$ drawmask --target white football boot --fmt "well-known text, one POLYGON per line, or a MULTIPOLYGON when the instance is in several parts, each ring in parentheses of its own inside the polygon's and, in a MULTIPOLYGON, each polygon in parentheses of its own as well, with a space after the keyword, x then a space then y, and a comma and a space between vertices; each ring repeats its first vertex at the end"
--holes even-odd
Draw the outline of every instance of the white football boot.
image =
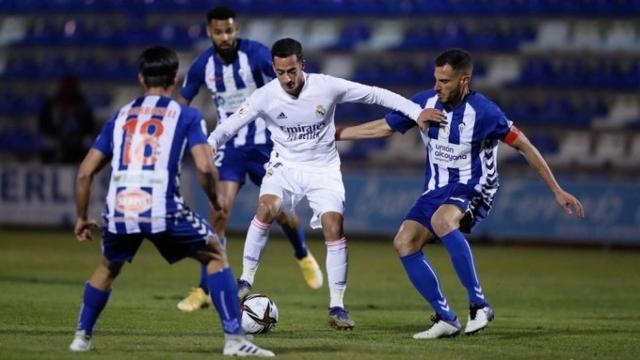
POLYGON ((461 325, 457 318, 452 321, 445 321, 437 314, 431 318, 433 325, 428 329, 424 331, 414 334, 413 337, 415 339, 434 339, 450 337, 454 337, 459 334, 461 329, 461 325))
POLYGON ((231 356, 246 357, 250 356, 263 357, 274 357, 275 355, 273 352, 259 347, 251 342, 244 336, 225 336, 225 342, 223 352, 223 356, 231 356))
POLYGON ((467 323, 465 329, 465 334, 470 335, 482 330, 487 327, 488 323, 494 319, 494 312, 490 305, 487 304, 483 305, 478 305, 472 304, 470 307, 470 311, 467 323))
POLYGON ((80 331, 76 331, 74 338, 72 342, 69 347, 69 350, 75 352, 84 352, 92 350, 92 344, 91 335, 86 333, 87 332, 83 330, 78 330, 80 331))

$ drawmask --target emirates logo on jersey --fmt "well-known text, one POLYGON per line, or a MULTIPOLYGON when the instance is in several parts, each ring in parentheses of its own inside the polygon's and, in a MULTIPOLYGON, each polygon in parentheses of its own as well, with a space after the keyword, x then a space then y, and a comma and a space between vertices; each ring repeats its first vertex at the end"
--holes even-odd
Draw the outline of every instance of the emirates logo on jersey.
POLYGON ((141 190, 125 190, 120 192, 116 195, 115 208, 118 211, 124 213, 139 213, 144 212, 152 208, 152 198, 151 194, 141 190))

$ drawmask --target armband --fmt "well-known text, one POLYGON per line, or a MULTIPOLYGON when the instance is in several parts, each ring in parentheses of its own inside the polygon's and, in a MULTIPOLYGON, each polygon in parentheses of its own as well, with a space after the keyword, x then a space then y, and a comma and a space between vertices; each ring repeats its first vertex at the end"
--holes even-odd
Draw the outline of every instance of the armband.
POLYGON ((509 130, 505 136, 503 140, 503 142, 509 145, 513 144, 518 137, 520 133, 520 130, 514 125, 512 125, 509 130))

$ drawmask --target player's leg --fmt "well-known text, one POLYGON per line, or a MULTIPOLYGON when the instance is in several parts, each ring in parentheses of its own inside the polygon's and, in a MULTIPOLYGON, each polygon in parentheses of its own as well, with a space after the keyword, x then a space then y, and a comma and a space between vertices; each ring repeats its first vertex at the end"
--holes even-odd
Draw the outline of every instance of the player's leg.
POLYGON ((241 298, 245 296, 250 292, 264 248, 266 247, 270 228, 273 221, 280 211, 282 204, 281 197, 273 194, 261 194, 255 217, 252 219, 246 236, 243 253, 243 268, 241 276, 238 282, 238 296, 241 298))
POLYGON ((335 212, 324 212, 321 217, 322 228, 323 234, 327 248, 326 265, 328 283, 330 294, 330 300, 328 322, 331 327, 341 330, 349 330, 354 328, 355 322, 350 317, 344 306, 344 296, 347 284, 348 266, 348 254, 347 241, 343 231, 343 217, 341 213, 335 212))
POLYGON ((241 325, 241 315, 235 279, 228 262, 225 248, 214 234, 210 226, 196 214, 192 214, 193 220, 188 221, 180 220, 167 231, 167 238, 154 239, 154 243, 166 259, 172 263, 185 256, 189 256, 197 260, 206 267, 207 275, 207 281, 211 299, 218 314, 223 330, 225 341, 223 355, 234 356, 274 356, 273 352, 261 348, 251 343, 244 334, 241 325))
POLYGON ((111 294, 111 286, 121 269, 124 263, 111 263, 103 256, 98 266, 90 278, 85 284, 82 304, 74 338, 68 349, 75 352, 82 352, 91 350, 92 346, 91 340, 95 325, 111 294))
POLYGON ((430 221, 434 213, 446 198, 446 192, 439 190, 435 190, 421 196, 410 209, 394 239, 394 246, 400 256, 401 261, 409 278, 416 289, 426 301, 430 303, 436 314, 432 319, 433 325, 427 330, 413 335, 417 339, 432 339, 457 335, 460 331, 461 326, 457 317, 450 307, 441 290, 438 278, 434 269, 422 250, 424 244, 434 238, 434 232, 431 226, 430 221))
POLYGON ((119 274, 125 261, 131 261, 133 258, 142 241, 142 237, 138 234, 124 235, 116 235, 104 230, 102 244, 102 249, 103 255, 99 264, 89 279, 85 284, 82 304, 79 315, 74 339, 69 348, 71 351, 80 352, 91 350, 92 346, 91 341, 95 325, 110 296, 112 283, 119 274))
POLYGON ((437 314, 431 319, 433 323, 427 330, 414 334, 414 339, 433 339, 454 336, 460 332, 461 327, 456 315, 450 307, 441 290, 438 278, 433 268, 421 249, 425 243, 433 238, 433 234, 420 223, 408 217, 402 224, 394 239, 394 246, 399 255, 406 273, 413 285, 420 294, 432 307, 437 314))
MULTIPOLYGON (((239 191, 241 184, 236 181, 219 181, 218 186, 219 202, 221 206, 220 212, 212 208, 209 214, 209 220, 215 230, 222 245, 226 245, 225 229, 230 216, 235 199, 239 191)), ((198 287, 192 289, 188 296, 186 297, 177 304, 178 309, 185 312, 191 312, 211 305, 211 299, 209 295, 207 275, 207 271, 205 266, 201 264, 200 271, 200 278, 198 287)))
MULTIPOLYGON (((290 212, 283 211, 275 219, 282 229, 294 250, 294 254, 303 273, 303 276, 309 287, 316 289, 320 288, 323 282, 322 273, 315 259, 308 249, 305 242, 304 232, 294 212, 290 212)), ((273 146, 259 145, 250 150, 246 153, 247 159, 246 166, 249 177, 254 184, 261 187, 262 181, 266 174, 265 163, 268 164, 272 147, 273 146)))
POLYGON ((485 298, 478 278, 473 256, 471 249, 465 237, 459 229, 459 224, 465 213, 458 206, 451 204, 442 204, 434 214, 431 220, 432 227, 437 236, 440 237, 448 252, 459 279, 467 291, 470 304, 470 310, 469 319, 465 329, 465 333, 470 334, 481 330, 487 326, 488 322, 492 320, 494 316, 493 310, 485 298))
POLYGON ((313 214, 310 224, 312 228, 322 227, 323 234, 327 248, 326 262, 327 280, 330 293, 330 301, 328 319, 329 325, 337 329, 351 329, 356 325, 345 309, 343 300, 347 284, 348 258, 347 240, 344 234, 343 225, 343 220, 345 193, 340 170, 330 170, 316 173, 299 174, 305 186, 305 193, 313 214))
POLYGON ((301 270, 306 283, 311 289, 318 289, 322 287, 323 281, 323 274, 314 256, 307 248, 304 238, 304 233, 303 229, 300 225, 298 217, 283 211, 276 218, 276 222, 278 222, 294 249, 294 255, 298 261, 298 264, 301 270))

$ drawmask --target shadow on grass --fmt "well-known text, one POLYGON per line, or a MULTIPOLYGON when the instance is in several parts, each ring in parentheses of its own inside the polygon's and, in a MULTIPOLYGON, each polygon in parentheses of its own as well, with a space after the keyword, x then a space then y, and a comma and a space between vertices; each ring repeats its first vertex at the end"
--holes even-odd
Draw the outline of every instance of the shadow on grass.
POLYGON ((20 283, 27 284, 35 284, 58 285, 73 285, 82 286, 83 282, 73 279, 63 279, 49 278, 31 277, 9 276, 0 276, 0 282, 20 283))
MULTIPOLYGON (((173 339, 183 337, 211 337, 211 331, 191 332, 181 332, 178 334, 168 329, 165 331, 142 331, 120 330, 114 329, 112 330, 99 330, 95 332, 97 338, 108 337, 134 336, 137 337, 151 337, 155 338, 162 337, 169 337, 173 339)), ((45 330, 41 329, 14 329, 0 329, 0 335, 4 334, 15 335, 17 334, 35 336, 50 335, 68 335, 72 337, 75 330, 72 328, 56 329, 49 329, 45 330)), ((220 335, 220 339, 222 339, 222 335, 220 335)))

